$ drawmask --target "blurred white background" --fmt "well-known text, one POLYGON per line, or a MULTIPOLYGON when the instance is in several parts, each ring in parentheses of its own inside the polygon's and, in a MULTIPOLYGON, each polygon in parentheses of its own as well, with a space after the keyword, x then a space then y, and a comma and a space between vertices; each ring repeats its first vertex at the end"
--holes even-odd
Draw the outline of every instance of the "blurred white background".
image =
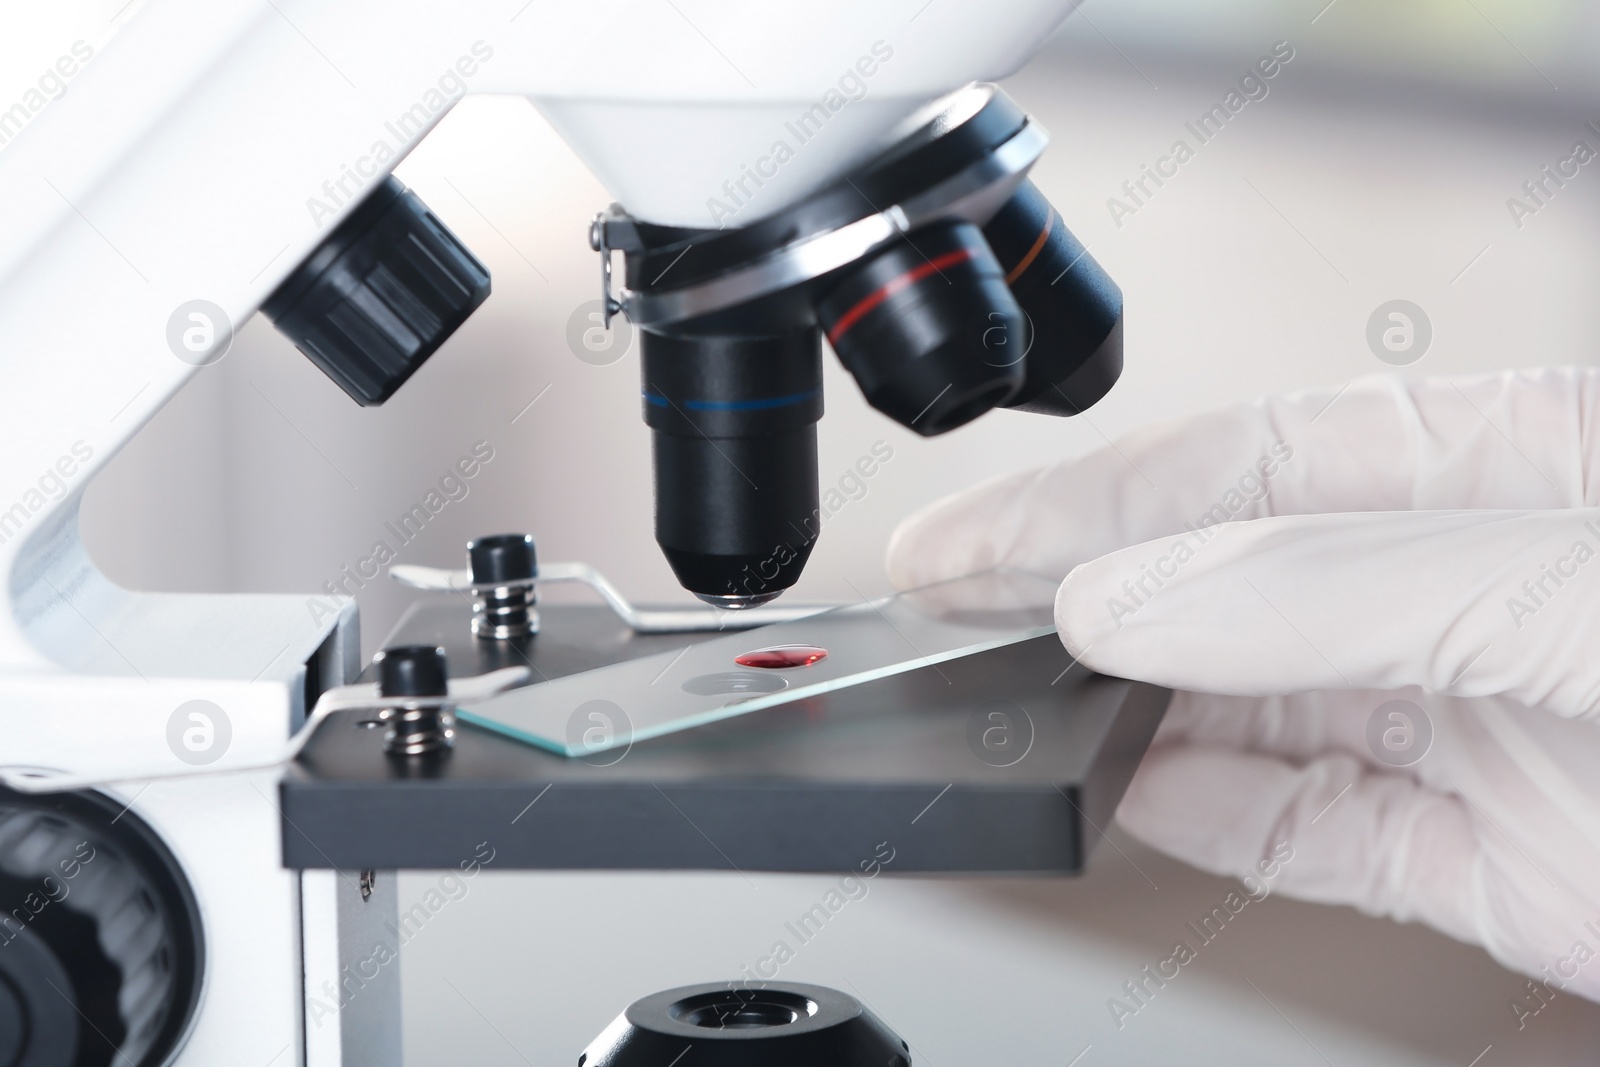
MULTIPOLYGON (((1367 316, 1391 298, 1414 300, 1433 320, 1433 347, 1407 374, 1461 374, 1509 366, 1594 362, 1600 323, 1600 164, 1587 166, 1519 229, 1506 200, 1581 139, 1600 149, 1600 5, 1510 0, 1090 0, 1006 86, 1054 135, 1035 178, 1127 295, 1127 371, 1113 395, 1085 416, 1065 422, 1001 411, 935 441, 920 441, 866 407, 846 375, 830 362, 820 456, 824 484, 883 438, 895 457, 829 525, 794 599, 832 600, 883 589, 882 551, 906 511, 982 478, 1093 450, 1128 428, 1272 391, 1338 384, 1385 368, 1365 344, 1367 316), (1296 53, 1269 89, 1119 228, 1106 205, 1280 39, 1296 53)), ((639 599, 682 599, 651 538, 648 435, 639 418, 636 352, 605 368, 577 360, 564 339, 569 314, 596 294, 596 264, 583 239, 588 216, 610 199, 525 100, 468 98, 397 171, 493 271, 491 299, 386 407, 359 410, 259 317, 91 485, 82 513, 91 553, 115 580, 140 589, 314 592, 360 555, 478 439, 496 449, 486 470, 401 553, 401 562, 459 565, 468 537, 506 530, 532 530, 546 559, 587 559, 639 599)), ((1275 899, 1254 907, 1121 1032, 1104 1004, 1225 894, 1227 887, 1116 837, 1080 881, 881 879, 783 974, 859 993, 912 1043, 918 1064, 1260 1064, 1529 1065, 1592 1062, 1600 1035, 1600 1007, 1563 997, 1519 1031, 1508 1003, 1524 983, 1479 952, 1418 929, 1275 899)), ((482 876, 405 950, 408 1064, 567 1063, 626 1002, 659 988, 737 974, 826 889, 829 879, 724 875, 534 876, 500 873, 482 876)), ((126 20, 138 10, 104 2, 25 11, 12 2, 0 18, 41 32, 0 37, 0 101, 15 98, 74 36, 71 19, 126 20)), ((412 598, 400 588, 374 583, 359 595, 369 653, 412 598)), ((982 6, 935 0, 920 18, 982 18, 982 6)), ((407 875, 402 899, 419 896, 435 878, 407 875)))

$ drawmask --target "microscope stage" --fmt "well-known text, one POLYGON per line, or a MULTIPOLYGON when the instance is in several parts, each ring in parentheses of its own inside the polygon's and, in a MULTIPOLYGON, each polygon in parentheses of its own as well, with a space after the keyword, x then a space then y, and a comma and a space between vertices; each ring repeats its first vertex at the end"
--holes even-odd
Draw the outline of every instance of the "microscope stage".
MULTIPOLYGON (((584 757, 564 757, 461 723, 453 750, 439 759, 398 760, 383 754, 381 730, 362 726, 363 713, 339 713, 323 725, 281 782, 284 864, 291 868, 388 869, 454 868, 488 842, 497 869, 674 869, 838 872, 855 870, 884 841, 896 849, 896 872, 1076 873, 1111 817, 1166 708, 1169 693, 1155 686, 1098 676, 1075 664, 1054 635, 1049 635, 584 757)), ((539 678, 557 678, 719 635, 635 635, 606 608, 558 605, 541 608, 542 632, 519 649, 471 637, 466 598, 426 600, 409 610, 385 645, 439 643, 457 677, 523 663, 539 678)))

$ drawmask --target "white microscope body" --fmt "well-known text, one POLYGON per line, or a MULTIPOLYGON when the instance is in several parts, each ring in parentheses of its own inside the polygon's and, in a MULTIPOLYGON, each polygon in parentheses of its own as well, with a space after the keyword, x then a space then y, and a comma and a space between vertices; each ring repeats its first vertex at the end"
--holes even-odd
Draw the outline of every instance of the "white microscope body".
MULTIPOLYGON (((968 83, 1010 74, 1075 6, 1073 0, 739 3, 718 0, 402 3, 367 0, 152 0, 0 154, 0 557, 6 606, 0 624, 0 765, 126 779, 102 791, 154 828, 179 862, 197 901, 204 934, 203 990, 180 1046, 165 1062, 187 1065, 398 1063, 397 967, 328 1018, 328 986, 340 983, 357 872, 292 872, 281 867, 275 774, 262 771, 162 780, 154 776, 189 769, 171 740, 176 709, 200 699, 225 710, 228 740, 212 771, 257 764, 277 750, 305 718, 308 662, 327 685, 349 681, 361 668, 353 605, 335 618, 312 618, 302 596, 135 593, 113 586, 86 555, 77 528, 84 486, 199 369, 169 342, 175 311, 204 299, 240 326, 465 93, 521 94, 532 101, 634 218, 677 226, 742 226, 791 204, 879 151, 929 103, 968 83)), ((216 742, 201 722, 189 748, 216 742)), ((572 240, 583 241, 586 219, 571 219, 572 240)))

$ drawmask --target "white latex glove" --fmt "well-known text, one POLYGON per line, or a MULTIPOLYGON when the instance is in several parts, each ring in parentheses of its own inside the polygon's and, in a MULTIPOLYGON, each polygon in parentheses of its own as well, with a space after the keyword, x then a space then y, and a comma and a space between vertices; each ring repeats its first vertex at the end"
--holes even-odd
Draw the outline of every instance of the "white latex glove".
POLYGON ((1284 894, 1430 925, 1549 985, 1600 1000, 1600 894, 1600 559, 1600 372, 1551 369, 1454 380, 1363 379, 1340 391, 1301 392, 1141 431, 1081 460, 991 482, 942 501, 905 522, 889 547, 889 574, 903 588, 1004 564, 1064 577, 1055 612, 1065 646, 1094 669, 1180 690, 1117 815, 1126 829, 1149 844, 1211 872, 1245 876, 1284 841, 1296 851, 1272 885, 1284 894), (1408 752, 1404 722, 1374 711, 1395 698, 1419 707, 1408 752), (1391 764, 1415 758, 1428 723, 1432 748, 1408 767, 1391 764))

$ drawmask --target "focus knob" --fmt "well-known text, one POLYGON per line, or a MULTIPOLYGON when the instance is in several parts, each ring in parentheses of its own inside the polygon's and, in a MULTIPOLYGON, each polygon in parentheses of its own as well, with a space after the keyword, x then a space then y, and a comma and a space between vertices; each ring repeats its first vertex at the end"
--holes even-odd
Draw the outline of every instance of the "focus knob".
POLYGON ((31 796, 0 788, 0 1063, 8 1067, 120 1067, 170 1063, 197 1011, 203 984, 205 952, 198 905, 183 869, 155 832, 124 804, 99 793, 65 793, 31 796))

